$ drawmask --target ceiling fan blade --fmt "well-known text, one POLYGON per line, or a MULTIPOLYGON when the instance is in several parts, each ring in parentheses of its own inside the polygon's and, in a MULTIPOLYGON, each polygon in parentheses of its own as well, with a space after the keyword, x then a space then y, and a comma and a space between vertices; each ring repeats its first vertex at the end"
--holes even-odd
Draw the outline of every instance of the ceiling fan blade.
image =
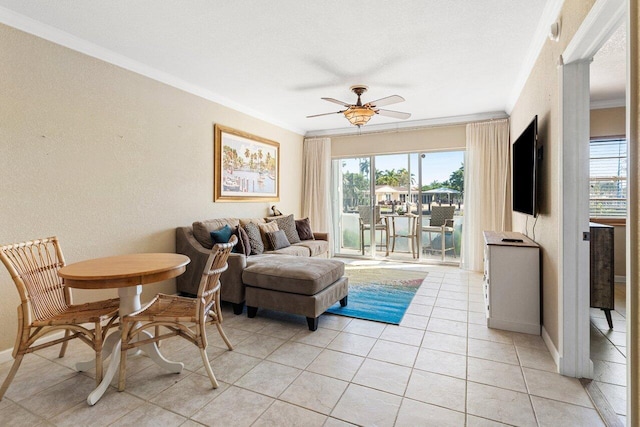
POLYGON ((406 100, 402 97, 398 95, 394 95, 390 96, 373 101, 366 103, 373 107, 379 107, 401 102, 405 101, 406 100))
POLYGON ((349 107, 352 105, 345 102, 332 98, 331 98, 324 97, 320 99, 341 105, 345 107, 349 107))
POLYGON ((375 110, 376 114, 382 115, 383 116, 395 118, 400 119, 407 119, 411 117, 411 114, 409 113, 394 111, 390 110, 378 109, 379 110, 375 110))
POLYGON ((326 113, 319 114, 307 116, 307 118, 310 118, 322 116, 336 114, 340 114, 347 110, 343 110, 341 111, 326 113))

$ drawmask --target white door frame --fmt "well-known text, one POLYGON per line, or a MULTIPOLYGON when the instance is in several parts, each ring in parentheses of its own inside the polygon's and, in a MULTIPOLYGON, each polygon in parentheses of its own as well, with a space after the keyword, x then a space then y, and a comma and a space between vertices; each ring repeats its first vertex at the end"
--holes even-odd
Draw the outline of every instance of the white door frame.
POLYGON ((589 242, 583 239, 583 232, 589 232, 589 144, 589 65, 594 55, 610 37, 623 21, 627 11, 627 0, 597 0, 561 56, 559 67, 560 93, 560 182, 560 231, 559 235, 561 292, 559 292, 559 319, 560 325, 559 338, 559 372, 566 376, 592 378, 593 371, 590 354, 589 317, 589 242))

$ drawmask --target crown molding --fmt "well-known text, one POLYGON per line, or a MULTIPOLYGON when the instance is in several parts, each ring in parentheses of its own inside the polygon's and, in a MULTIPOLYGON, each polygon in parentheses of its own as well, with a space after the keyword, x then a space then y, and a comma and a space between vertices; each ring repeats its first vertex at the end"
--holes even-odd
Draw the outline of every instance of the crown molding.
POLYGON ((278 120, 246 106, 235 102, 210 90, 190 83, 178 77, 119 54, 66 32, 0 6, 0 23, 9 26, 70 49, 106 62, 200 97, 274 125, 304 136, 305 131, 278 120))
POLYGON ((402 122, 372 125, 366 125, 360 128, 354 127, 310 131, 305 134, 305 138, 318 137, 328 137, 382 133, 405 131, 437 126, 442 126, 460 124, 487 120, 508 118, 509 116, 503 111, 496 111, 494 112, 489 112, 466 115, 454 116, 402 122))
POLYGON ((627 0, 597 0, 587 15, 562 54, 562 59, 564 64, 568 64, 575 61, 586 60, 591 60, 596 53, 618 28, 623 22, 626 15, 627 0))
POLYGON ((548 38, 550 27, 557 19, 562 8, 564 0, 548 0, 545 5, 537 27, 517 78, 515 83, 507 100, 505 111, 510 115, 521 93, 543 47, 548 38))
POLYGON ((590 103, 590 108, 591 110, 611 108, 624 107, 626 106, 626 98, 618 98, 620 99, 604 100, 598 101, 594 101, 590 103))

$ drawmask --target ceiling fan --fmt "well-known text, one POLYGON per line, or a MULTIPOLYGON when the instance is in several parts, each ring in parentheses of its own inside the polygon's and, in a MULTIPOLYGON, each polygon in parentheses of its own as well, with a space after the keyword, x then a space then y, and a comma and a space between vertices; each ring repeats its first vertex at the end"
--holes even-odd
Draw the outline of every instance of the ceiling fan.
POLYGON ((362 104, 361 95, 367 91, 368 87, 363 85, 355 85, 350 87, 350 90, 354 92, 357 96, 357 100, 356 104, 351 104, 331 98, 322 97, 321 99, 344 106, 346 109, 337 112, 325 113, 307 116, 309 118, 335 114, 344 114, 351 124, 359 127, 367 123, 374 114, 400 119, 407 119, 411 117, 410 113, 381 109, 379 107, 401 102, 406 100, 402 97, 397 95, 390 96, 362 104))

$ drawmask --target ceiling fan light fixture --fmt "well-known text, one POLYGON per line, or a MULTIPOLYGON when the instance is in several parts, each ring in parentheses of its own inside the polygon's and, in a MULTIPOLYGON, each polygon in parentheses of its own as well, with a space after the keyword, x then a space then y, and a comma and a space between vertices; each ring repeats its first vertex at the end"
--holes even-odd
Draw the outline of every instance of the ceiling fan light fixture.
POLYGON ((334 112, 318 114, 307 116, 308 118, 338 114, 343 114, 350 123, 355 126, 360 127, 368 123, 372 116, 379 115, 392 118, 405 120, 411 117, 410 113, 388 110, 378 108, 380 107, 405 101, 404 98, 398 95, 393 95, 382 98, 363 104, 361 100, 361 95, 367 91, 367 86, 361 85, 357 85, 350 88, 357 96, 357 102, 352 104, 332 98, 324 97, 320 99, 340 105, 346 109, 334 112))
POLYGON ((344 115, 351 124, 359 127, 367 123, 370 119, 375 113, 372 109, 363 107, 354 107, 347 109, 344 113, 344 115))

